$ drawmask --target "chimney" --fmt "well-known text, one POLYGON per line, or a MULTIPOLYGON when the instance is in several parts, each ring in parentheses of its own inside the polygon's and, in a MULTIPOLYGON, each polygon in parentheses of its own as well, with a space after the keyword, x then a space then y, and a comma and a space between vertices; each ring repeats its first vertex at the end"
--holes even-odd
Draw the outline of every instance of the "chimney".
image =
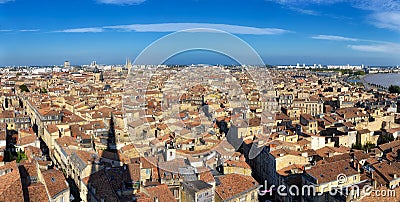
POLYGON ((361 173, 359 172, 361 172, 360 168, 360 164, 358 162, 354 161, 356 165, 357 172, 361 173))
POLYGON ((373 186, 376 190, 377 186, 377 183, 375 179, 374 178, 374 171, 371 171, 372 187, 373 186))

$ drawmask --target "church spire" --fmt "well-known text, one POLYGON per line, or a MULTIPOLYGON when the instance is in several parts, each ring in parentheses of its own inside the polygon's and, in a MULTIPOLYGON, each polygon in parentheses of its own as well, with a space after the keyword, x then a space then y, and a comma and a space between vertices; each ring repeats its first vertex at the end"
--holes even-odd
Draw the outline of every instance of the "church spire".
POLYGON ((129 57, 127 57, 126 62, 126 63, 125 67, 129 69, 132 68, 132 65, 131 61, 129 57))

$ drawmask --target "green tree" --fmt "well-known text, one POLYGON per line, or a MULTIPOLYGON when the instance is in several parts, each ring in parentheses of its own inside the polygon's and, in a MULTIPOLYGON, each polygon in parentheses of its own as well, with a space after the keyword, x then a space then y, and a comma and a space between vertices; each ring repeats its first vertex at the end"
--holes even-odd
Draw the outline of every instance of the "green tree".
POLYGON ((380 137, 378 141, 378 145, 387 143, 393 141, 394 141, 394 139, 393 135, 384 135, 380 136, 380 137))
POLYGON ((363 71, 356 71, 355 70, 354 75, 364 75, 367 74, 363 71))
POLYGON ((373 148, 375 148, 376 145, 370 142, 368 142, 364 145, 359 144, 361 143, 354 144, 352 145, 352 149, 363 150, 367 151, 373 148))
POLYGON ((23 92, 30 92, 28 88, 25 84, 23 84, 19 86, 19 89, 23 92))
POLYGON ((41 90, 40 88, 40 93, 47 93, 48 92, 46 88, 42 88, 41 90))
POLYGON ((22 160, 27 159, 27 157, 25 153, 23 152, 17 152, 17 156, 16 161, 18 163, 22 160))
POLYGON ((362 145, 359 143, 355 144, 353 144, 352 146, 352 150, 353 149, 361 150, 362 149, 362 145))
POLYGON ((400 93, 400 87, 396 85, 390 85, 390 87, 388 89, 390 93, 400 93))
POLYGON ((363 146, 363 150, 367 151, 373 148, 375 148, 375 144, 371 143, 372 142, 368 142, 363 146))

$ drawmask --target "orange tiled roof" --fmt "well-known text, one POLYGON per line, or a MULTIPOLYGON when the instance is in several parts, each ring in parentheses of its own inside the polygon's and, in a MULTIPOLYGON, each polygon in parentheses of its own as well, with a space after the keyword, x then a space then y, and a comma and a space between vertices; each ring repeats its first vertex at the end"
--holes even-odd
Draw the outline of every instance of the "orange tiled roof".
POLYGON ((216 186, 215 191, 222 199, 223 200, 225 200, 235 196, 239 196, 242 194, 244 194, 250 190, 257 189, 258 185, 258 184, 254 178, 250 176, 246 176, 238 174, 228 174, 226 175, 217 177, 220 184, 216 186))
POLYGON ((161 185, 160 185, 148 188, 145 188, 151 199, 153 199, 157 198, 159 202, 171 202, 176 201, 175 197, 169 189, 167 185, 163 184, 161 185))

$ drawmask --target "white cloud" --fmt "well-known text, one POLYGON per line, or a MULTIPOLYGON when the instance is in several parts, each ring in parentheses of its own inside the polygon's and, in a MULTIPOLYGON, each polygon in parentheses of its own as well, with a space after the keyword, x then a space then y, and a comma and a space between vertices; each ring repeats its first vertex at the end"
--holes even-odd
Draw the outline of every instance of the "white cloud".
POLYGON ((368 21, 375 26, 379 28, 389 29, 397 31, 400 31, 400 0, 369 0, 361 1, 363 0, 358 0, 353 3, 353 6, 360 9, 371 11, 373 13, 369 17, 368 21))
POLYGON ((287 8, 289 8, 289 9, 297 12, 300 13, 308 15, 312 15, 316 16, 320 15, 320 13, 316 11, 313 10, 300 8, 291 6, 287 8))
POLYGON ((282 5, 291 6, 295 5, 298 6, 304 6, 316 4, 321 5, 329 5, 339 3, 348 3, 353 7, 365 10, 378 11, 387 11, 400 10, 400 1, 398 0, 266 0, 268 1, 277 3, 282 5))
POLYGON ((314 39, 325 40, 342 41, 360 41, 360 39, 344 37, 343 36, 327 35, 318 35, 316 36, 315 36, 310 37, 314 39))
POLYGON ((295 11, 302 14, 316 16, 325 16, 336 19, 348 19, 347 17, 331 15, 326 13, 322 13, 315 10, 305 8, 308 6, 317 4, 318 5, 328 5, 346 1, 347 0, 265 0, 267 1, 276 3, 281 5, 288 9, 295 11))
POLYGON ((18 31, 22 32, 37 32, 41 30, 38 29, 23 29, 18 31))
POLYGON ((400 44, 392 43, 386 43, 384 44, 363 45, 348 45, 348 47, 354 50, 368 52, 378 52, 385 53, 400 54, 400 44))
POLYGON ((18 32, 38 32, 41 30, 37 29, 25 29, 17 30, 3 29, 4 30, 0 30, 0 32, 15 32, 13 31, 18 32))
POLYGON ((347 1, 345 0, 266 0, 269 1, 284 5, 299 5, 316 4, 332 4, 347 1))
POLYGON ((158 24, 134 24, 128 25, 106 26, 102 28, 108 29, 112 29, 122 31, 148 32, 172 32, 189 29, 198 28, 215 29, 224 31, 235 34, 240 34, 263 35, 267 35, 282 34, 290 31, 282 29, 274 28, 263 28, 244 26, 224 24, 197 23, 162 23, 158 24))
POLYGON ((68 29, 55 31, 55 32, 72 33, 97 33, 105 31, 101 28, 77 28, 75 29, 68 29))
MULTIPOLYGON (((288 33, 290 31, 276 28, 261 28, 244 26, 224 24, 197 23, 160 23, 158 24, 136 24, 124 25, 106 26, 94 28, 84 28, 68 29, 55 31, 55 32, 74 33, 81 33, 113 31, 118 31, 131 32, 129 31, 138 32, 160 32, 158 33, 167 32, 172 32, 190 29, 200 28, 213 29, 220 30, 235 34, 263 35, 272 35, 288 33)), ((199 31, 205 31, 203 30, 196 30, 199 31)))
POLYGON ((400 12, 378 12, 380 13, 376 13, 371 16, 373 21, 372 22, 374 25, 380 28, 384 28, 400 31, 400 12))
POLYGON ((109 4, 122 5, 135 5, 140 4, 146 1, 147 0, 97 0, 97 2, 105 4, 109 4))
POLYGON ((2 4, 15 1, 16 0, 0 0, 0 4, 2 4))
POLYGON ((400 1, 398 0, 355 0, 353 1, 348 1, 353 4, 352 5, 353 7, 365 10, 375 11, 377 12, 396 11, 400 11, 400 1))
POLYGON ((312 10, 304 9, 305 6, 312 5, 328 5, 338 3, 348 3, 353 7, 358 9, 365 10, 371 12, 368 18, 368 22, 377 27, 382 28, 400 31, 400 0, 266 0, 273 2, 283 5, 292 10, 296 10, 300 13, 311 15, 316 14, 312 10))
POLYGON ((310 38, 321 40, 340 41, 358 43, 360 44, 355 44, 347 45, 347 47, 357 51, 369 52, 386 53, 396 54, 400 54, 400 44, 386 41, 370 40, 367 39, 353 38, 346 37, 333 35, 316 35, 318 36, 313 36, 310 38))

